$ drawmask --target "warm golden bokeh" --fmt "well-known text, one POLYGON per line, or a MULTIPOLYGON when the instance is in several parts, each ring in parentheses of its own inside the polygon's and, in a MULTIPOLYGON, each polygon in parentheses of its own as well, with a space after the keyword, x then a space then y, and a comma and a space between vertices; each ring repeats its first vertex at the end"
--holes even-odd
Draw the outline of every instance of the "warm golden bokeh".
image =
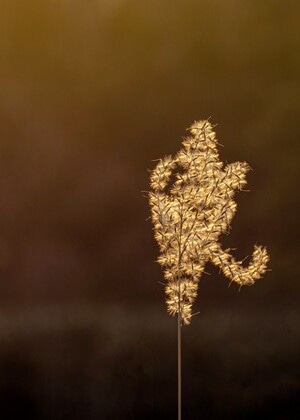
POLYGON ((238 212, 232 221, 232 232, 221 240, 223 249, 234 247, 237 261, 252 253, 253 243, 265 244, 271 254, 271 270, 251 288, 227 287, 228 282, 213 264, 208 263, 199 288, 193 311, 202 315, 193 318, 193 328, 184 328, 184 337, 189 343, 185 372, 186 418, 270 418, 272 411, 284 418, 297 412, 299 389, 299 233, 299 124, 300 70, 299 1, 251 0, 174 0, 170 2, 155 0, 1 0, 0 19, 0 418, 25 418, 43 420, 78 419, 175 418, 176 384, 174 373, 174 320, 166 315, 162 302, 160 267, 155 263, 157 248, 151 230, 148 202, 140 192, 150 189, 147 169, 153 167, 152 160, 178 151, 176 141, 193 119, 204 118, 220 124, 216 130, 225 147, 219 149, 221 162, 247 161, 253 169, 246 176, 251 194, 238 194, 238 212))

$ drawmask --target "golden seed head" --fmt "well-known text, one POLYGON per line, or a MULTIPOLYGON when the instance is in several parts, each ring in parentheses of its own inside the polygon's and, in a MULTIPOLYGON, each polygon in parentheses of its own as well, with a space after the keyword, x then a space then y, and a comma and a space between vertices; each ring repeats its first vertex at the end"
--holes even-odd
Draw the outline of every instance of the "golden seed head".
POLYGON ((235 260, 228 250, 223 251, 218 241, 220 234, 229 232, 230 223, 236 211, 236 203, 233 199, 235 192, 242 189, 246 184, 246 175, 250 168, 246 162, 237 162, 229 164, 223 168, 223 164, 219 159, 216 135, 210 122, 206 120, 195 121, 189 129, 191 135, 183 140, 182 147, 175 157, 167 156, 159 161, 155 168, 151 171, 150 184, 152 190, 149 194, 149 202, 150 206, 155 238, 158 243, 161 253, 157 260, 164 269, 166 300, 168 311, 171 315, 179 314, 185 324, 189 324, 192 316, 192 305, 197 296, 198 284, 205 265, 208 260, 220 268, 227 277, 240 285, 251 285, 265 273, 269 257, 265 248, 256 245, 248 267, 243 267, 241 262, 235 260), (173 185, 169 185, 172 175, 174 179, 173 185))

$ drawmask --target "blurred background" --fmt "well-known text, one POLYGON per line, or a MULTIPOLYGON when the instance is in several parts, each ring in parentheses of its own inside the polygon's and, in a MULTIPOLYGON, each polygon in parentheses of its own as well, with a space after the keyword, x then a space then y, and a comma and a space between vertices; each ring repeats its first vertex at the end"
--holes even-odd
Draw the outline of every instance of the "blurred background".
POLYGON ((170 2, 134 0, 28 0, 24 2, 2 0, 0 14, 0 413, 0 419, 154 419, 175 419, 177 410, 177 385, 176 320, 167 315, 160 267, 155 262, 158 251, 153 235, 145 193, 153 160, 176 152, 188 126, 195 120, 211 117, 221 144, 220 156, 224 162, 247 161, 253 169, 248 176, 249 193, 238 193, 238 209, 230 235, 221 239, 223 246, 237 248, 235 256, 241 259, 250 254, 255 243, 266 245, 271 255, 270 271, 251 288, 228 287, 228 281, 209 263, 205 270, 211 274, 202 276, 195 312, 201 311, 183 331, 183 415, 184 419, 299 419, 300 368, 299 259, 299 201, 298 196, 300 95, 300 6, 298 1, 244 0, 174 0, 170 2))

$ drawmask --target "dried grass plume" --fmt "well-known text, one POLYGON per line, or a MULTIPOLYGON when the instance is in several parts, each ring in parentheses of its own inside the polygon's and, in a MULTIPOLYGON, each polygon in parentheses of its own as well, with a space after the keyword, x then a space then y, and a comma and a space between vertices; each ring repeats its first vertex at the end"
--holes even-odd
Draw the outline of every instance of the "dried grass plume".
POLYGON ((235 162, 224 166, 218 155, 216 135, 210 122, 206 120, 196 121, 189 129, 190 135, 182 141, 182 147, 175 157, 167 156, 160 160, 156 166, 151 172, 149 200, 155 237, 160 249, 159 264, 162 266, 166 283, 165 287, 167 308, 171 315, 179 315, 185 324, 189 324, 192 316, 192 305, 197 296, 199 280, 206 264, 209 260, 223 271, 224 275, 241 286, 251 285, 265 273, 269 258, 266 249, 260 246, 255 246, 249 266, 244 268, 241 261, 236 261, 231 254, 229 249, 223 250, 219 241, 220 234, 229 233, 230 223, 235 214, 237 206, 233 196, 237 190, 242 190, 246 183, 246 174, 250 168, 246 162, 235 162))

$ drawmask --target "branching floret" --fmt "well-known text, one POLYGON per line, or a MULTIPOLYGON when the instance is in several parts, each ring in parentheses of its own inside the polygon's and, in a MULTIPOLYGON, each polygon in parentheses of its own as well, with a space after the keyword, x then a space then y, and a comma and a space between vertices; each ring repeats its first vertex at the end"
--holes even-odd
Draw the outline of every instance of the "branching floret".
POLYGON ((242 286, 251 285, 264 274, 269 259, 266 249, 260 246, 255 246, 249 266, 245 267, 230 254, 229 250, 223 250, 218 240, 221 233, 228 233, 231 221, 236 211, 236 204, 233 198, 236 190, 242 190, 246 183, 246 174, 250 168, 246 162, 237 162, 229 164, 223 168, 223 164, 219 159, 216 136, 211 123, 205 119, 194 123, 189 130, 191 135, 183 140, 181 149, 175 157, 167 156, 159 161, 155 168, 151 172, 149 200, 155 237, 160 249, 159 264, 162 266, 166 283, 165 289, 168 312, 172 315, 179 314, 185 324, 189 324, 192 316, 192 305, 197 296, 198 284, 206 263, 210 261, 221 269, 226 277, 242 286), (171 186, 171 176, 174 181, 171 186))

